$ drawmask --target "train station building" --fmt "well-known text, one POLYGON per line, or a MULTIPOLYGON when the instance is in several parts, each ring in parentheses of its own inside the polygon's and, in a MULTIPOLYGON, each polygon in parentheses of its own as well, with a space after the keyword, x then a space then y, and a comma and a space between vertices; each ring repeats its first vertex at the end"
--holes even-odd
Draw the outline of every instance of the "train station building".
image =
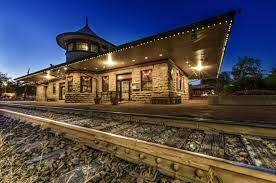
POLYGON ((147 103, 160 103, 164 104, 183 103, 189 99, 189 80, 203 78, 216 78, 219 73, 234 17, 236 11, 232 11, 224 14, 206 19, 202 21, 144 38, 135 41, 120 45, 115 45, 97 35, 90 27, 87 19, 85 26, 76 32, 68 32, 60 34, 56 38, 57 44, 65 50, 66 57, 66 61, 58 65, 52 65, 48 68, 17 78, 16 81, 29 82, 35 82, 37 87, 36 98, 39 101, 57 101, 71 103, 100 103, 111 102, 112 100, 123 101, 133 101, 147 103))

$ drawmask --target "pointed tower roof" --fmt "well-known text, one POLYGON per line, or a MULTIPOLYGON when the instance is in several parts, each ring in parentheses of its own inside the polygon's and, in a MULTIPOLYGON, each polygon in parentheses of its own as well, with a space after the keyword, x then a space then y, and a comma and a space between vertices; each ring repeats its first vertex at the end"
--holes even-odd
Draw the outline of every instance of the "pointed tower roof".
POLYGON ((86 22, 84 27, 75 32, 68 32, 60 34, 56 37, 56 38, 58 45, 65 49, 66 49, 66 43, 71 40, 76 39, 92 40, 96 40, 95 39, 103 42, 106 44, 110 45, 112 47, 116 47, 113 44, 100 37, 93 31, 91 29, 89 26, 88 22, 88 18, 86 16, 86 22))
POLYGON ((89 34, 95 36, 97 36, 95 32, 91 30, 90 26, 89 28, 88 17, 86 17, 86 22, 85 26, 77 31, 77 32, 82 33, 89 34))

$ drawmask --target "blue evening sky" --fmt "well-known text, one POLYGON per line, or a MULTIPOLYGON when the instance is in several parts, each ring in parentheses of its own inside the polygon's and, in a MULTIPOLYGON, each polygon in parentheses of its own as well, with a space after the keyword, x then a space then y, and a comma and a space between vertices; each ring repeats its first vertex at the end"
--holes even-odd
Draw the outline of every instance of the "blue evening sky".
POLYGON ((0 72, 8 73, 14 77, 25 75, 30 66, 32 72, 47 67, 51 64, 57 64, 65 61, 64 50, 58 46, 55 39, 58 34, 69 31, 75 31, 85 25, 85 16, 89 16, 89 22, 90 26, 98 35, 115 44, 121 44, 175 28, 187 24, 234 9, 241 8, 242 12, 237 15, 233 26, 233 30, 229 40, 222 68, 223 71, 229 71, 239 56, 249 56, 261 59, 265 70, 269 71, 272 67, 276 67, 276 35, 276 26, 275 22, 276 16, 276 1, 272 0, 199 0, 195 1, 181 0, 139 0, 135 1, 127 0, 61 0, 0 0, 0 72))

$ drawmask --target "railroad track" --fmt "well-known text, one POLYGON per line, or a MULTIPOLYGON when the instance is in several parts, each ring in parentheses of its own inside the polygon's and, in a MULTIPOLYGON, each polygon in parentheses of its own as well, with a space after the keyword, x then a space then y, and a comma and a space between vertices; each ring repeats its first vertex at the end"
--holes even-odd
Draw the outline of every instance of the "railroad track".
POLYGON ((261 137, 230 134, 220 131, 210 130, 192 129, 170 125, 151 124, 147 118, 145 124, 140 121, 134 122, 126 118, 116 116, 107 120, 106 115, 101 118, 99 116, 92 118, 84 115, 83 111, 71 111, 68 115, 68 109, 63 109, 40 107, 22 106, 18 106, 11 111, 2 109, 1 113, 7 116, 13 117, 21 119, 45 126, 57 131, 63 132, 70 137, 76 137, 90 146, 101 151, 106 151, 126 160, 136 163, 144 163, 155 167, 164 174, 184 181, 213 182, 245 182, 273 182, 275 180, 275 140, 261 137), (81 125, 86 127, 77 126, 75 125, 81 125), (42 116, 42 118, 36 116, 42 116))
POLYGON ((128 121, 149 123, 158 124, 166 124, 166 126, 181 127, 203 130, 229 133, 234 134, 251 135, 276 139, 275 128, 276 130, 276 121, 273 123, 253 121, 234 121, 226 120, 212 119, 189 117, 181 117, 161 115, 154 115, 131 113, 106 111, 87 109, 89 110, 74 108, 60 107, 46 106, 40 105, 20 104, 0 103, 0 107, 5 108, 10 107, 15 108, 40 110, 59 113, 67 113, 79 115, 85 115, 90 117, 119 120, 128 121))
POLYGON ((66 138, 61 134, 52 132, 49 128, 44 129, 25 122, 0 115, 0 183, 21 183, 25 182, 32 183, 42 182, 63 183, 77 183, 100 182, 118 182, 122 183, 141 182, 159 182, 170 183, 177 181, 170 177, 161 174, 153 167, 147 166, 143 164, 138 165, 124 161, 116 157, 112 154, 103 152, 96 150, 76 141, 66 138))

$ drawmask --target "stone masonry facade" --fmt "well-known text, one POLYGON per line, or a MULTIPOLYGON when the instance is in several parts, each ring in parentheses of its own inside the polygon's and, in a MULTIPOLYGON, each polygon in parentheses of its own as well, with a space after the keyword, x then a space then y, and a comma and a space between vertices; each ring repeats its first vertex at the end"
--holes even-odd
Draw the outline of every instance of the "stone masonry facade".
MULTIPOLYGON (((48 83, 37 85, 37 100, 41 101, 50 100, 48 99, 59 101, 60 99, 60 88, 59 90, 60 83, 65 83, 65 102, 70 103, 93 103, 96 96, 96 91, 100 97, 101 96, 102 90, 102 76, 108 76, 109 91, 116 91, 116 84, 117 76, 123 74, 131 74, 131 83, 132 87, 131 94, 131 100, 137 102, 150 103, 153 97, 173 97, 180 96, 182 103, 189 98, 189 88, 188 79, 186 75, 175 65, 173 61, 169 60, 165 60, 160 62, 143 65, 124 69, 116 70, 110 72, 98 73, 97 74, 88 72, 71 71, 67 73, 66 80, 58 80, 52 81, 48 83), (141 88, 141 71, 152 69, 152 89, 148 91, 143 91, 141 88), (81 92, 81 76, 91 76, 92 80, 92 93, 87 93, 81 92), (73 77, 73 84, 72 91, 68 92, 68 77, 73 77), (53 83, 56 83, 56 94, 53 94, 53 83)), ((109 101, 111 99, 108 96, 105 100, 102 98, 103 101, 109 101)))

